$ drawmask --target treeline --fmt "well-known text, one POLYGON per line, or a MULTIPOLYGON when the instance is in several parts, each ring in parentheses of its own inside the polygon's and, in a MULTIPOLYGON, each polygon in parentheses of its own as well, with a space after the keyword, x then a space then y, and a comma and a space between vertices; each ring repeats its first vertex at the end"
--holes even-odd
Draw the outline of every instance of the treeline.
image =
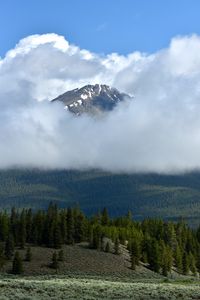
MULTIPOLYGON (((126 246, 130 253, 131 268, 134 269, 142 262, 153 271, 161 273, 166 276, 174 267, 179 273, 186 274, 200 272, 200 227, 195 230, 188 227, 182 220, 177 223, 167 222, 157 219, 147 219, 141 222, 134 221, 130 212, 126 216, 115 218, 110 218, 106 209, 90 218, 85 216, 83 212, 78 208, 58 209, 56 205, 50 204, 47 211, 40 210, 34 213, 31 209, 24 209, 20 212, 13 208, 10 214, 2 211, 0 215, 0 266, 4 260, 16 259, 19 254, 14 253, 16 249, 31 245, 50 247, 60 249, 64 244, 73 245, 74 243, 87 242, 89 247, 103 251, 119 254, 122 248, 120 244, 126 246)), ((30 257, 30 253, 27 253, 27 257, 30 257)))

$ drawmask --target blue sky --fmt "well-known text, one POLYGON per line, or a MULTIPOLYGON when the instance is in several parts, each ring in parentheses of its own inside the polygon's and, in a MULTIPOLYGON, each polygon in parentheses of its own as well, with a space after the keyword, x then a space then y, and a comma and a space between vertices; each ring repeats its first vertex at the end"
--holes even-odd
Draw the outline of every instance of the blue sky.
POLYGON ((88 50, 100 53, 104 53, 117 52, 122 54, 126 54, 136 50, 147 52, 153 52, 167 46, 172 37, 178 35, 184 35, 194 33, 200 34, 200 25, 199 20, 200 4, 200 0, 28 0, 1 0, 0 5, 0 56, 4 56, 7 50, 11 49, 22 38, 28 35, 39 33, 45 33, 54 32, 65 36, 68 41, 88 50))

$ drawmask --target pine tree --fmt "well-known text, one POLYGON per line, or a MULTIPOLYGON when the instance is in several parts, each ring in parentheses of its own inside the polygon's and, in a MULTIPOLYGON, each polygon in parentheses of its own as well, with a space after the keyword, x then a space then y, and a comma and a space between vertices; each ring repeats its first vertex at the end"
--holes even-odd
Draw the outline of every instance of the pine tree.
POLYGON ((54 226, 54 248, 58 249, 61 248, 62 243, 61 230, 60 226, 57 224, 54 226))
POLYGON ((47 218, 46 214, 45 214, 40 211, 38 211, 33 217, 32 225, 32 229, 31 240, 34 244, 39 245, 44 244, 48 246, 49 233, 47 225, 47 218))
POLYGON ((0 217, 0 240, 2 241, 6 241, 9 231, 9 222, 8 217, 6 212, 5 212, 1 214, 0 217))
POLYGON ((131 269, 134 270, 136 269, 136 261, 134 256, 132 254, 131 257, 131 269))
POLYGON ((175 250, 174 257, 175 261, 175 265, 178 272, 181 273, 183 272, 183 263, 182 252, 179 246, 178 244, 175 250))
POLYGON ((168 274, 168 272, 172 272, 171 271, 173 260, 172 251, 170 247, 165 245, 164 241, 161 241, 160 245, 161 249, 161 262, 162 274, 165 276, 169 275, 168 274))
POLYGON ((75 242, 79 243, 84 240, 85 236, 85 218, 83 214, 79 211, 76 216, 75 220, 75 224, 74 235, 75 242))
POLYGON ((121 254, 120 253, 120 245, 119 240, 117 237, 115 240, 114 250, 114 254, 117 255, 121 254))
POLYGON ((62 248, 58 253, 58 261, 64 261, 64 252, 62 248))
POLYGON ((32 217, 33 219, 32 211, 33 210, 29 209, 26 214, 26 239, 28 243, 31 243, 32 241, 32 217))
POLYGON ((74 242, 74 219, 73 215, 72 210, 73 209, 69 208, 67 210, 67 237, 66 241, 67 239, 67 244, 73 244, 74 242))
POLYGON ((131 253, 131 257, 134 257, 134 261, 135 265, 139 265, 140 256, 141 256, 140 250, 140 246, 138 241, 137 239, 133 239, 135 240, 131 241, 131 250, 130 248, 131 253))
POLYGON ((54 248, 55 242, 55 228, 53 220, 52 220, 48 222, 50 224, 46 225, 47 227, 46 245, 51 248, 54 248))
POLYGON ((19 233, 18 235, 18 226, 19 216, 18 211, 17 213, 14 207, 13 207, 11 211, 10 222, 10 227, 12 236, 13 234, 15 246, 16 245, 18 244, 19 233))
POLYGON ((132 212, 129 210, 126 217, 127 222, 127 226, 130 226, 132 221, 133 215, 132 217, 132 212))
POLYGON ((193 274, 195 277, 197 273, 196 263, 194 255, 190 252, 189 255, 189 268, 193 274))
POLYGON ((151 243, 150 252, 148 254, 148 259, 150 267, 153 271, 158 272, 159 272, 161 265, 161 255, 159 247, 159 242, 158 244, 157 240, 153 239, 151 243))
POLYGON ((173 264, 173 252, 171 248, 169 248, 171 247, 167 245, 166 248, 166 253, 165 251, 166 255, 167 267, 167 271, 170 272, 171 272, 171 271, 173 264))
POLYGON ((65 211, 61 211, 60 218, 60 227, 62 240, 62 244, 65 244, 66 242, 67 227, 66 220, 66 211, 64 210, 65 211))
POLYGON ((10 260, 12 258, 14 251, 14 239, 12 234, 9 234, 9 235, 6 241, 5 246, 5 253, 6 259, 10 260))
POLYGON ((101 224, 104 226, 109 224, 109 217, 108 212, 106 208, 104 208, 101 215, 101 224))
POLYGON ((52 256, 52 260, 51 267, 52 268, 57 270, 59 266, 58 258, 57 253, 58 252, 54 252, 52 256))
POLYGON ((96 249, 100 250, 101 249, 101 245, 102 237, 100 225, 98 225, 94 228, 93 229, 93 236, 92 245, 91 245, 93 249, 96 249))
POLYGON ((94 228, 90 227, 89 232, 89 248, 93 249, 94 247, 93 248, 94 244, 94 238, 93 229, 94 228))
POLYGON ((12 269, 12 273, 15 274, 22 274, 23 272, 23 263, 18 251, 16 251, 14 256, 12 269))
POLYGON ((200 225, 199 225, 196 232, 196 236, 199 243, 200 243, 200 225))
POLYGON ((196 262, 196 266, 199 273, 200 273, 200 245, 198 245, 197 249, 196 262))
POLYGON ((6 262, 6 258, 4 252, 4 250, 1 244, 0 247, 0 271, 2 269, 6 262))
POLYGON ((28 247, 26 251, 25 257, 25 261, 26 261, 30 262, 32 259, 32 252, 30 247, 28 247))
POLYGON ((109 253, 110 251, 110 243, 109 240, 106 244, 105 248, 105 252, 109 253))
POLYGON ((101 251, 105 251, 106 246, 105 243, 105 235, 101 234, 100 239, 100 247, 99 247, 101 251))
POLYGON ((141 245, 141 258, 142 262, 147 263, 148 263, 148 253, 150 252, 151 244, 151 240, 149 234, 145 233, 143 237, 143 239, 141 245))
POLYGON ((19 237, 20 245, 21 249, 24 249, 26 241, 26 225, 25 212, 23 209, 20 216, 19 232, 19 237))
POLYGON ((177 245, 176 234, 174 227, 174 224, 172 222, 168 222, 170 223, 165 224, 165 230, 164 237, 165 243, 169 245, 172 249, 175 249, 176 245, 177 245))
POLYGON ((183 274, 186 275, 188 274, 189 270, 189 257, 187 253, 185 252, 184 252, 182 260, 183 270, 183 274))

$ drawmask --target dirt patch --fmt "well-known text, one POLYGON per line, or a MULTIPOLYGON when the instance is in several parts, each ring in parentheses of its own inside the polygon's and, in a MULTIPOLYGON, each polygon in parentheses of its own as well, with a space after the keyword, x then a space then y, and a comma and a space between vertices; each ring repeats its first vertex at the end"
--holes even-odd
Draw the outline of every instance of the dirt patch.
MULTIPOLYGON (((66 274, 72 273, 83 274, 100 275, 104 276, 111 275, 117 277, 149 278, 161 278, 161 276, 151 271, 145 267, 141 265, 134 271, 130 269, 130 259, 127 250, 123 248, 120 255, 116 255, 112 253, 108 253, 101 251, 89 249, 87 243, 83 243, 70 246, 66 245, 62 247, 64 254, 64 261, 59 262, 59 269, 55 270, 49 267, 51 262, 52 256, 54 251, 60 251, 51 248, 39 247, 31 247, 32 257, 32 262, 23 262, 24 268, 24 275, 66 274)), ((9 273, 12 267, 12 263, 10 260, 5 266, 3 271, 9 273)), ((25 257, 26 250, 19 250, 21 257, 25 257)))

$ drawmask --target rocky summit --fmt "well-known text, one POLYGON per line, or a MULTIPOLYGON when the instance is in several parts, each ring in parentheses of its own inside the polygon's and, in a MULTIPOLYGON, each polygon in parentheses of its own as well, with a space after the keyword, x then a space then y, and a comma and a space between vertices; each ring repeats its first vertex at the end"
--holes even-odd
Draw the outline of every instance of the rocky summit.
POLYGON ((116 89, 106 85, 94 84, 96 85, 87 85, 81 88, 77 88, 73 90, 67 92, 63 94, 52 100, 52 102, 58 101, 63 103, 65 109, 77 115, 85 113, 92 115, 96 115, 100 114, 104 112, 111 111, 119 102, 132 98, 128 95, 120 92, 116 89))

